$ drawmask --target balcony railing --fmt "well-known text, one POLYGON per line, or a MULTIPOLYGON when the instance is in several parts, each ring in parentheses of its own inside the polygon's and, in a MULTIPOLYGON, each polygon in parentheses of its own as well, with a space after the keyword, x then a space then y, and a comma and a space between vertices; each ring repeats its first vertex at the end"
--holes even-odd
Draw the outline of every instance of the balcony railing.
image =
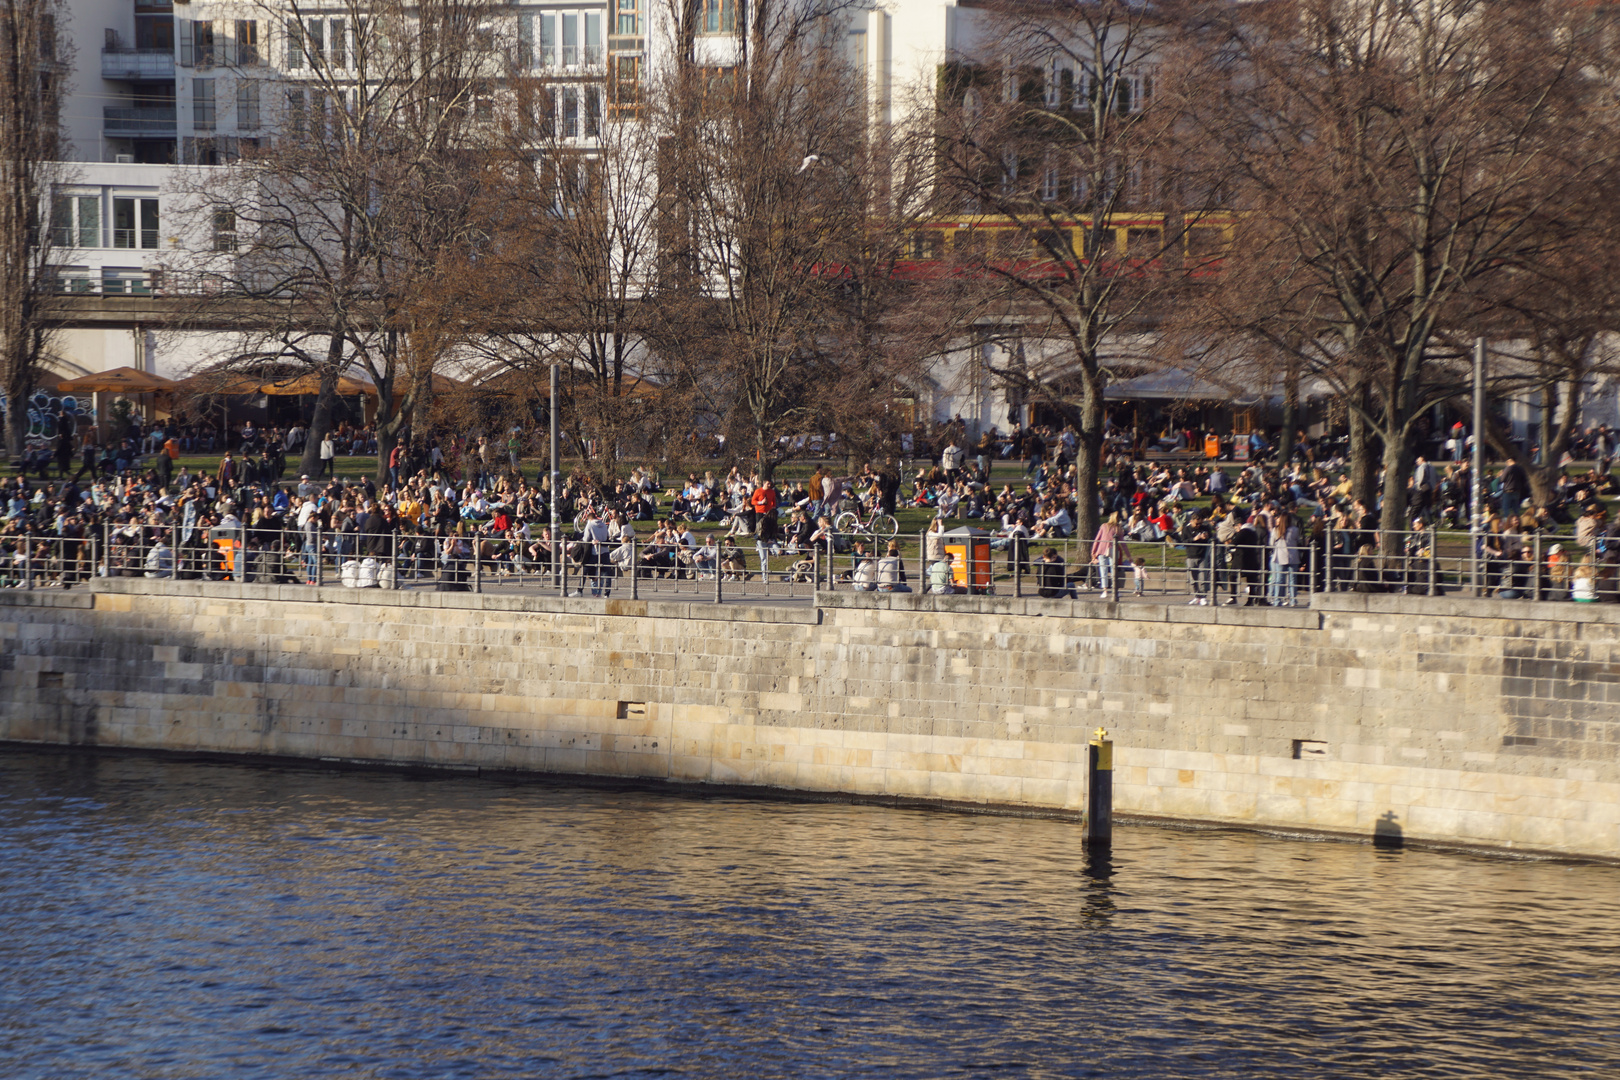
POLYGON ((119 46, 102 49, 102 77, 109 80, 158 81, 175 78, 175 63, 172 50, 141 50, 119 46))
POLYGON ((104 133, 126 137, 139 134, 164 135, 174 135, 177 130, 176 108, 172 107, 148 107, 134 108, 104 107, 104 133))

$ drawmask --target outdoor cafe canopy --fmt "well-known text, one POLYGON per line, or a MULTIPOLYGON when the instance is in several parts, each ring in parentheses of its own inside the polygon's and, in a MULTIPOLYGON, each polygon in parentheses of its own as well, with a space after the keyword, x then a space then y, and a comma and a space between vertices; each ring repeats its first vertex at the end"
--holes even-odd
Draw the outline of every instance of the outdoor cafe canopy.
POLYGON ((177 386, 174 381, 148 372, 125 366, 61 382, 57 386, 58 392, 69 393, 120 392, 134 394, 151 393, 171 390, 177 386))

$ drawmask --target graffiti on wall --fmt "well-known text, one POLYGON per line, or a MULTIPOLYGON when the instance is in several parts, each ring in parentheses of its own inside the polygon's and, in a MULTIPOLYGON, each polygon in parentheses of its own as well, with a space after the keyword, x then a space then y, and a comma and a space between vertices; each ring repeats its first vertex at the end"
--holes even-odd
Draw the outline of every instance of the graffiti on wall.
MULTIPOLYGON (((38 387, 26 401, 27 428, 25 435, 25 446, 29 449, 48 447, 57 435, 58 418, 64 413, 73 419, 76 425, 96 420, 92 395, 65 394, 38 387)), ((10 403, 4 391, 0 391, 0 415, 9 416, 10 403)))

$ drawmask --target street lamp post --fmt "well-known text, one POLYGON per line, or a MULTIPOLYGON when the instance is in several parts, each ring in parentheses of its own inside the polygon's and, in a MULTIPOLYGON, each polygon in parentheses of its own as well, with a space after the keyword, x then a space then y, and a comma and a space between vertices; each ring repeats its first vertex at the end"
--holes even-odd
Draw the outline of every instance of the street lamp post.
POLYGON ((1480 559, 1480 541, 1484 523, 1483 475, 1484 471, 1483 432, 1484 414, 1484 390, 1486 343, 1484 336, 1476 337, 1473 361, 1473 399, 1471 479, 1470 530, 1472 581, 1475 596, 1482 591, 1480 559))
POLYGON ((554 358, 550 366, 549 432, 550 486, 550 521, 549 536, 553 567, 553 586, 561 591, 561 565, 562 553, 560 547, 558 504, 560 496, 559 467, 559 426, 558 409, 559 381, 558 366, 554 358))

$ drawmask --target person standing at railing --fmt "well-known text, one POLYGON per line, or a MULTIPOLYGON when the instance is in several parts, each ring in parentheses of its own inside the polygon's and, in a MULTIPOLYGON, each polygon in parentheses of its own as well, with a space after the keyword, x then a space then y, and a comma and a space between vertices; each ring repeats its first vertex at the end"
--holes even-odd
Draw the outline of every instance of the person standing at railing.
POLYGON ((1122 538, 1118 512, 1114 511, 1099 527, 1091 547, 1091 561, 1098 569, 1099 597, 1108 597, 1113 586, 1118 546, 1122 538))
POLYGON ((1282 514, 1273 518, 1270 533, 1271 561, 1270 600, 1272 606, 1297 606, 1297 571, 1300 560, 1300 533, 1297 523, 1290 514, 1282 514))
POLYGON ((1194 509, 1184 528, 1182 536, 1190 589, 1194 595, 1188 605, 1207 605, 1209 601, 1209 563, 1214 540, 1213 531, 1202 509, 1194 509))

